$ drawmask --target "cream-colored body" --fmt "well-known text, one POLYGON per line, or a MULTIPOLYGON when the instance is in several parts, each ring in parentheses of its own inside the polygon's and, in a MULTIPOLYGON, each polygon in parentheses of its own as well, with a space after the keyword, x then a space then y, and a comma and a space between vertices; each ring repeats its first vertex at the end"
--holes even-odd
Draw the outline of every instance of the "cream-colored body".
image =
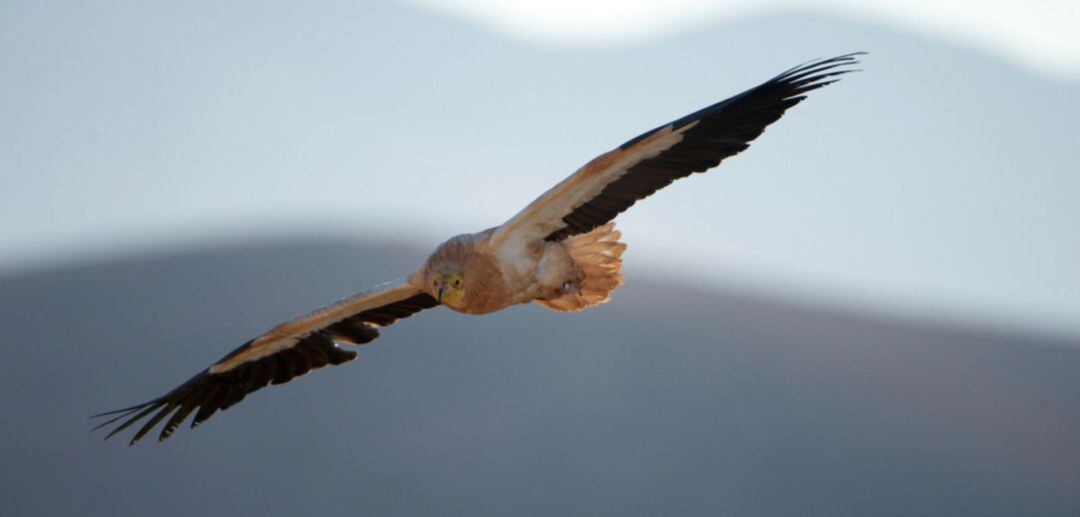
POLYGON ((579 310, 608 300, 613 289, 621 285, 619 257, 626 246, 618 241, 620 235, 610 223, 584 235, 558 242, 537 241, 517 247, 517 241, 503 242, 499 247, 493 246, 494 229, 455 237, 440 245, 414 277, 418 286, 437 296, 438 284, 431 281, 439 274, 456 274, 463 280, 462 295, 442 299, 443 305, 458 312, 473 314, 486 314, 514 305, 537 301, 550 308, 561 311, 579 310))
POLYGON ((603 225, 586 234, 554 242, 545 240, 545 236, 565 225, 561 218, 600 193, 605 187, 624 175, 630 167, 667 150, 682 141, 685 133, 697 125, 696 121, 676 129, 671 125, 661 128, 628 148, 615 150, 597 157, 541 196, 504 224, 478 233, 454 237, 441 245, 413 278, 418 288, 438 297, 442 304, 456 311, 473 314, 484 314, 518 304, 538 301, 549 308, 560 311, 576 311, 605 302, 610 298, 610 292, 621 284, 621 254, 625 248, 612 224, 603 225), (463 280, 464 289, 451 289, 450 296, 439 295, 440 279, 447 273, 463 280))

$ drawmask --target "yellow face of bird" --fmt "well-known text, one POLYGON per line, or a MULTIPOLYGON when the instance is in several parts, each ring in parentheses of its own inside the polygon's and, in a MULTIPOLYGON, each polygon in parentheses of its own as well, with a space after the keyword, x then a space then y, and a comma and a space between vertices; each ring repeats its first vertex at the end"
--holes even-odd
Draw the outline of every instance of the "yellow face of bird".
POLYGON ((440 303, 453 307, 458 307, 464 300, 465 293, 463 279, 459 273, 438 273, 433 276, 431 283, 432 295, 435 296, 440 303))

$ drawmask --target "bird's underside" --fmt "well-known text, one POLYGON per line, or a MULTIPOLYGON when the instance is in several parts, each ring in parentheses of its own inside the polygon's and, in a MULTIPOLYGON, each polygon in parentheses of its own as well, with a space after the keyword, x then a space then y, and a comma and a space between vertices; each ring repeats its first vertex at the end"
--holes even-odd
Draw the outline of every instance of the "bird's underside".
POLYGON ((742 93, 647 132, 590 161, 502 225, 478 233, 455 237, 440 245, 416 272, 295 318, 242 345, 177 388, 146 403, 97 415, 108 418, 94 429, 115 425, 106 439, 145 419, 129 443, 133 444, 162 422, 159 440, 165 440, 190 415, 192 428, 268 384, 281 384, 314 369, 354 360, 357 353, 339 346, 369 343, 378 337, 380 328, 440 304, 457 311, 474 314, 493 312, 517 304, 535 302, 557 311, 577 311, 605 302, 622 281, 619 271, 624 248, 611 221, 621 212, 675 180, 712 168, 743 150, 788 109, 802 101, 806 93, 834 82, 856 62, 857 53, 802 64, 742 93))

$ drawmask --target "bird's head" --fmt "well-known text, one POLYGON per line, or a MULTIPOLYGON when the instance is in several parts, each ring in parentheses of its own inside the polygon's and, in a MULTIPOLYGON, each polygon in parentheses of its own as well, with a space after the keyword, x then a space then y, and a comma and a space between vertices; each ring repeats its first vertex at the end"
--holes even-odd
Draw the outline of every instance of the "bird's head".
POLYGON ((434 273, 431 277, 429 288, 431 289, 431 293, 440 303, 453 307, 459 307, 464 300, 465 292, 464 280, 460 271, 449 269, 434 273))
POLYGON ((467 279, 465 273, 469 255, 467 245, 467 241, 462 235, 451 239, 439 246, 426 262, 424 270, 424 276, 426 283, 426 287, 439 302, 451 308, 458 309, 463 308, 466 302, 466 285, 467 279))

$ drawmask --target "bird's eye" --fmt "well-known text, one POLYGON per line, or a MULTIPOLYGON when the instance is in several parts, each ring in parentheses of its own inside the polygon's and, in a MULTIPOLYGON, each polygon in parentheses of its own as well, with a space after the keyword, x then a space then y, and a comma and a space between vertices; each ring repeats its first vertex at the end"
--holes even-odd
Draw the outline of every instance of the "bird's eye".
POLYGON ((455 288, 461 288, 462 284, 462 280, 459 278, 455 278, 451 285, 455 288))

